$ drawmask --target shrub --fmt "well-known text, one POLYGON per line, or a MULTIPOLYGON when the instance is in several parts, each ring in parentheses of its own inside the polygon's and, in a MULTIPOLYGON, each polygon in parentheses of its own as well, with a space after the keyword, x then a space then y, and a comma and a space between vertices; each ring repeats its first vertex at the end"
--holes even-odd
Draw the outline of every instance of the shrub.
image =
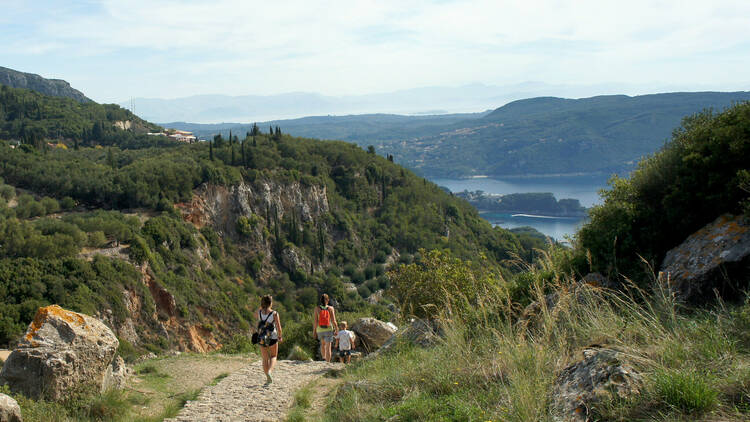
POLYGON ((69 210, 73 209, 76 205, 75 200, 68 196, 65 196, 60 202, 60 206, 61 206, 63 210, 69 210))
POLYGON ((312 359, 309 353, 299 346, 295 344, 292 348, 287 357, 288 360, 305 361, 311 361, 312 359))
POLYGON ((748 196, 743 170, 747 170, 747 158, 750 154, 750 103, 735 105, 718 115, 708 111, 684 119, 681 127, 674 132, 672 139, 660 152, 641 162, 628 179, 613 178, 610 182, 610 189, 603 191, 604 204, 595 207, 589 212, 591 219, 577 234, 577 246, 581 254, 589 253, 593 270, 617 277, 622 274, 632 279, 649 279, 640 257, 658 265, 668 250, 676 246, 692 233, 724 213, 740 213, 748 196))
POLYGON ((252 343, 250 338, 245 335, 235 334, 232 339, 224 344, 220 351, 226 354, 243 354, 252 353, 255 351, 255 347, 252 343))
POLYGON ((452 256, 450 252, 444 252, 435 250, 428 252, 420 250, 421 259, 415 263, 401 266, 396 270, 389 273, 391 285, 391 291, 401 308, 402 317, 416 316, 421 317, 432 317, 446 311, 450 313, 452 308, 461 308, 467 306, 475 306, 489 290, 497 286, 502 279, 500 275, 486 265, 479 265, 466 262, 452 256))
POLYGON ((718 402, 718 392, 712 388, 706 379, 706 375, 690 370, 663 370, 655 373, 654 378, 654 389, 658 398, 668 405, 687 413, 704 413, 715 408, 718 402))

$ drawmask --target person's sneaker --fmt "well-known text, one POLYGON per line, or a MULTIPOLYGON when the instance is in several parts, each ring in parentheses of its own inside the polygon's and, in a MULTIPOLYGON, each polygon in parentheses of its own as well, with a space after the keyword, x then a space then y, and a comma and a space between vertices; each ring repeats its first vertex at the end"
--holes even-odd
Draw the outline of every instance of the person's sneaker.
POLYGON ((273 380, 270 374, 266 374, 267 378, 266 384, 270 384, 274 381, 273 380))

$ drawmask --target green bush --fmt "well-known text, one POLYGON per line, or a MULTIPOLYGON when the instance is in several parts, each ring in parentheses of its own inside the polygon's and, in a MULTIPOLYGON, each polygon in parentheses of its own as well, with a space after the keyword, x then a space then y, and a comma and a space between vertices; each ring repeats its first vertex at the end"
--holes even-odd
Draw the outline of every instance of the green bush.
POLYGON ((690 370, 663 370, 655 373, 653 381, 655 393, 659 399, 669 406, 680 410, 686 413, 691 413, 702 414, 715 408, 718 403, 718 392, 708 383, 706 375, 690 370))
POLYGON ((256 351, 256 347, 252 343, 250 337, 243 335, 239 334, 235 334, 229 341, 225 343, 220 350, 222 353, 229 354, 245 354, 252 353, 256 351))
POLYGON ((303 361, 311 361, 312 359, 309 352, 304 349, 298 345, 294 345, 289 353, 287 357, 288 360, 303 361))
MULTIPOLYGON (((668 250, 680 244, 686 237, 724 213, 741 213, 748 197, 743 175, 748 168, 747 158, 750 154, 750 103, 736 105, 719 114, 708 111, 684 119, 682 127, 675 131, 672 139, 660 152, 640 162, 637 170, 627 179, 615 178, 609 182, 611 187, 603 192, 604 203, 590 210, 590 222, 584 225, 576 235, 578 252, 582 256, 589 254, 593 270, 616 278, 622 274, 635 280, 648 280, 647 271, 642 262, 641 256, 657 268, 668 250)), ((584 274, 589 268, 578 268, 584 274)))

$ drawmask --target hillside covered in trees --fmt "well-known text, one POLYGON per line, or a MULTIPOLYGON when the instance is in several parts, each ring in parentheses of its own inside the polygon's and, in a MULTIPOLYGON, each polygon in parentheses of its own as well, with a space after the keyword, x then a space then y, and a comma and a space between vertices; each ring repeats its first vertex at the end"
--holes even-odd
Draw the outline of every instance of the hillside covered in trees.
POLYGON ((0 306, 0 344, 8 344, 19 336, 39 306, 51 303, 106 318, 115 328, 125 348, 134 350, 175 348, 209 351, 249 328, 259 293, 272 293, 289 318, 289 345, 311 346, 306 321, 320 291, 331 293, 342 310, 384 315, 389 312, 385 304, 367 304, 364 299, 390 284, 383 272, 400 262, 411 262, 421 249, 446 249, 467 260, 482 255, 510 274, 511 264, 501 264, 543 244, 542 239, 520 239, 506 230, 491 227, 469 204, 386 159, 352 144, 296 138, 282 133, 279 127, 271 133, 256 132, 194 144, 168 143, 139 148, 132 140, 145 139, 132 130, 110 129, 95 132, 96 125, 133 116, 124 111, 93 104, 85 105, 21 90, 2 88, 0 102, 5 130, 0 138, 17 137, 19 121, 33 121, 40 126, 40 141, 26 137, 22 145, 1 141, 0 292, 5 299, 0 306), (57 140, 68 148, 50 147, 46 142, 57 126, 71 130, 57 140), (13 111, 20 103, 29 106, 33 111, 13 111))
POLYGON ((55 141, 63 141, 73 148, 83 143, 89 146, 100 145, 117 145, 121 147, 135 147, 168 142, 163 139, 148 137, 144 133, 161 130, 159 126, 142 120, 125 109, 113 104, 99 104, 91 101, 81 102, 69 98, 48 96, 31 90, 12 88, 6 85, 0 85, 0 139, 17 140, 35 147, 40 147, 43 142, 55 141))
MULTIPOLYGON (((641 158, 657 151, 665 144, 683 117, 711 108, 719 112, 735 103, 750 100, 750 92, 695 92, 691 93, 671 93, 635 96, 614 95, 577 99, 543 97, 514 101, 487 113, 422 116, 367 115, 355 116, 322 116, 271 122, 284 127, 289 133, 326 139, 339 139, 357 143, 363 147, 373 145, 381 156, 393 155, 396 162, 430 178, 451 178, 478 175, 498 176, 540 174, 625 173, 633 169, 641 158)), ((194 125, 182 123, 169 123, 178 128, 198 131, 205 135, 249 130, 247 124, 194 125)), ((268 122, 258 124, 267 128, 268 122)))

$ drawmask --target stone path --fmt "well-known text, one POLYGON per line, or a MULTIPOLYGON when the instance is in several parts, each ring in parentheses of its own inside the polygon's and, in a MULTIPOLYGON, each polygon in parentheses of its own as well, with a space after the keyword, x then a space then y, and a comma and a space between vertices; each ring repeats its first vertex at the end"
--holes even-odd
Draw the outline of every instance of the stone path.
POLYGON ((338 363, 289 361, 283 360, 278 362, 272 375, 274 379, 272 384, 266 386, 261 361, 255 362, 225 378, 216 385, 207 387, 201 392, 197 400, 188 402, 175 418, 165 420, 165 422, 266 422, 282 420, 293 403, 293 393, 316 378, 321 377, 330 371, 343 369, 343 364, 338 363))

